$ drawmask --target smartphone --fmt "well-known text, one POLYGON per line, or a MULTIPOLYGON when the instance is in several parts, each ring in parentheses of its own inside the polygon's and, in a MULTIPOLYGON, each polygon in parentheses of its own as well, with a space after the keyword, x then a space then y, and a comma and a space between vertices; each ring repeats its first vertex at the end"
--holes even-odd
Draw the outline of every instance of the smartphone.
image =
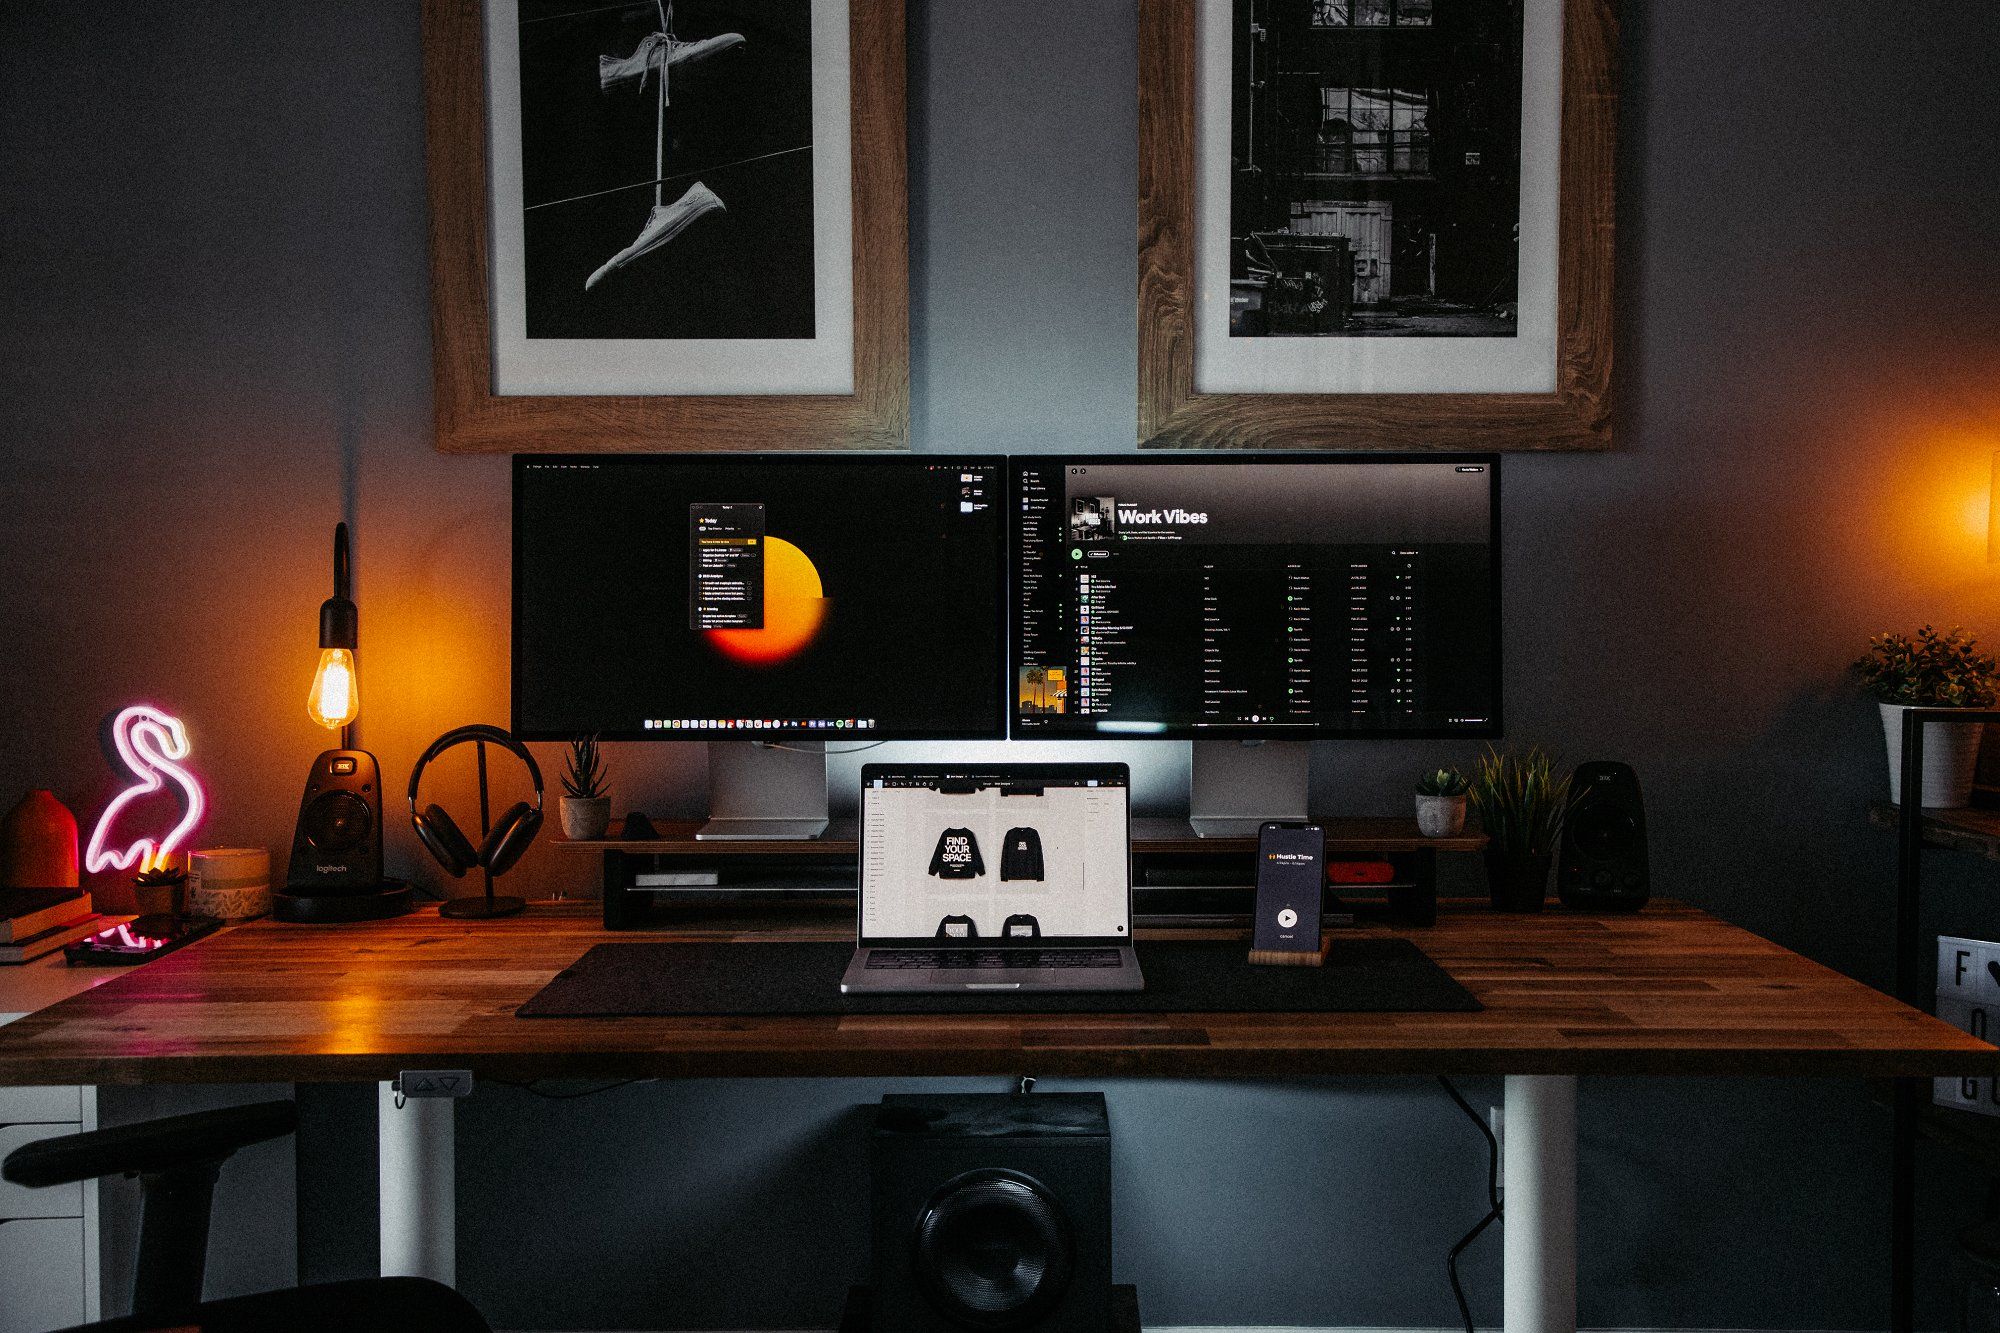
POLYGON ((1315 823, 1269 821, 1261 825, 1258 838, 1256 901, 1252 948, 1259 951, 1317 951, 1320 946, 1325 843, 1323 827, 1315 823))

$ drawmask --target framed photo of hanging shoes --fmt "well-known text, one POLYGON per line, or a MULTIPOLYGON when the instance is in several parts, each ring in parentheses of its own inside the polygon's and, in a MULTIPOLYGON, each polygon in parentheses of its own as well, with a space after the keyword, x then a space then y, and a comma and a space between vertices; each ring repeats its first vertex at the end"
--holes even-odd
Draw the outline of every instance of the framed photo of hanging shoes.
POLYGON ((909 428, 904 0, 424 0, 437 447, 442 451, 906 448, 909 428))
POLYGON ((1617 15, 1614 0, 1140 0, 1139 441, 1143 446, 1204 448, 1589 449, 1610 447, 1617 15))

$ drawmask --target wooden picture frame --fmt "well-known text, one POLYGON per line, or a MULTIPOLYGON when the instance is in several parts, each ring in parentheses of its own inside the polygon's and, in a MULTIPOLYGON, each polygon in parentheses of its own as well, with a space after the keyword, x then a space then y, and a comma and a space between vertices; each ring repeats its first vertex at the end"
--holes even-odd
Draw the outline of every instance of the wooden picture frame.
POLYGON ((1139 442, 1142 447, 1214 449, 1603 449, 1611 446, 1616 64, 1618 25, 1614 0, 1562 0, 1561 69, 1553 392, 1363 393, 1197 393, 1195 367, 1199 0, 1139 0, 1139 442))
POLYGON ((853 392, 847 393, 688 395, 501 395, 494 392, 494 316, 484 0, 424 0, 422 16, 427 114, 436 448, 442 452, 906 449, 909 430, 908 239, 904 0, 849 0, 853 285, 853 392))

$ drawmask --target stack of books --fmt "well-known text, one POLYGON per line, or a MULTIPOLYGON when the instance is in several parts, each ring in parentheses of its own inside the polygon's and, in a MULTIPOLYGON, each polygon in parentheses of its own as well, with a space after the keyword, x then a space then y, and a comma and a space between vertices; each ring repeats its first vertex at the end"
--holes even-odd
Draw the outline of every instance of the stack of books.
POLYGON ((53 952, 97 930, 100 919, 92 910, 90 896, 73 889, 40 889, 0 888, 0 964, 23 963, 53 952))

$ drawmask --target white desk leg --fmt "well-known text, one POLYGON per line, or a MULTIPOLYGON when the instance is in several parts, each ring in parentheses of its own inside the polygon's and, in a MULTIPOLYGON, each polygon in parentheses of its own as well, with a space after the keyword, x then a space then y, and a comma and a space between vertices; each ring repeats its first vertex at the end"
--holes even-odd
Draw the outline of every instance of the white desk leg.
POLYGON ((455 1214, 454 1101, 449 1098, 407 1099, 399 1110, 391 1084, 378 1085, 380 1271, 383 1276, 420 1276, 455 1286, 455 1214))
POLYGON ((1505 1179, 1503 1235, 1503 1327, 1506 1333, 1576 1333, 1576 1078, 1569 1076, 1506 1076, 1504 1086, 1505 1179))

